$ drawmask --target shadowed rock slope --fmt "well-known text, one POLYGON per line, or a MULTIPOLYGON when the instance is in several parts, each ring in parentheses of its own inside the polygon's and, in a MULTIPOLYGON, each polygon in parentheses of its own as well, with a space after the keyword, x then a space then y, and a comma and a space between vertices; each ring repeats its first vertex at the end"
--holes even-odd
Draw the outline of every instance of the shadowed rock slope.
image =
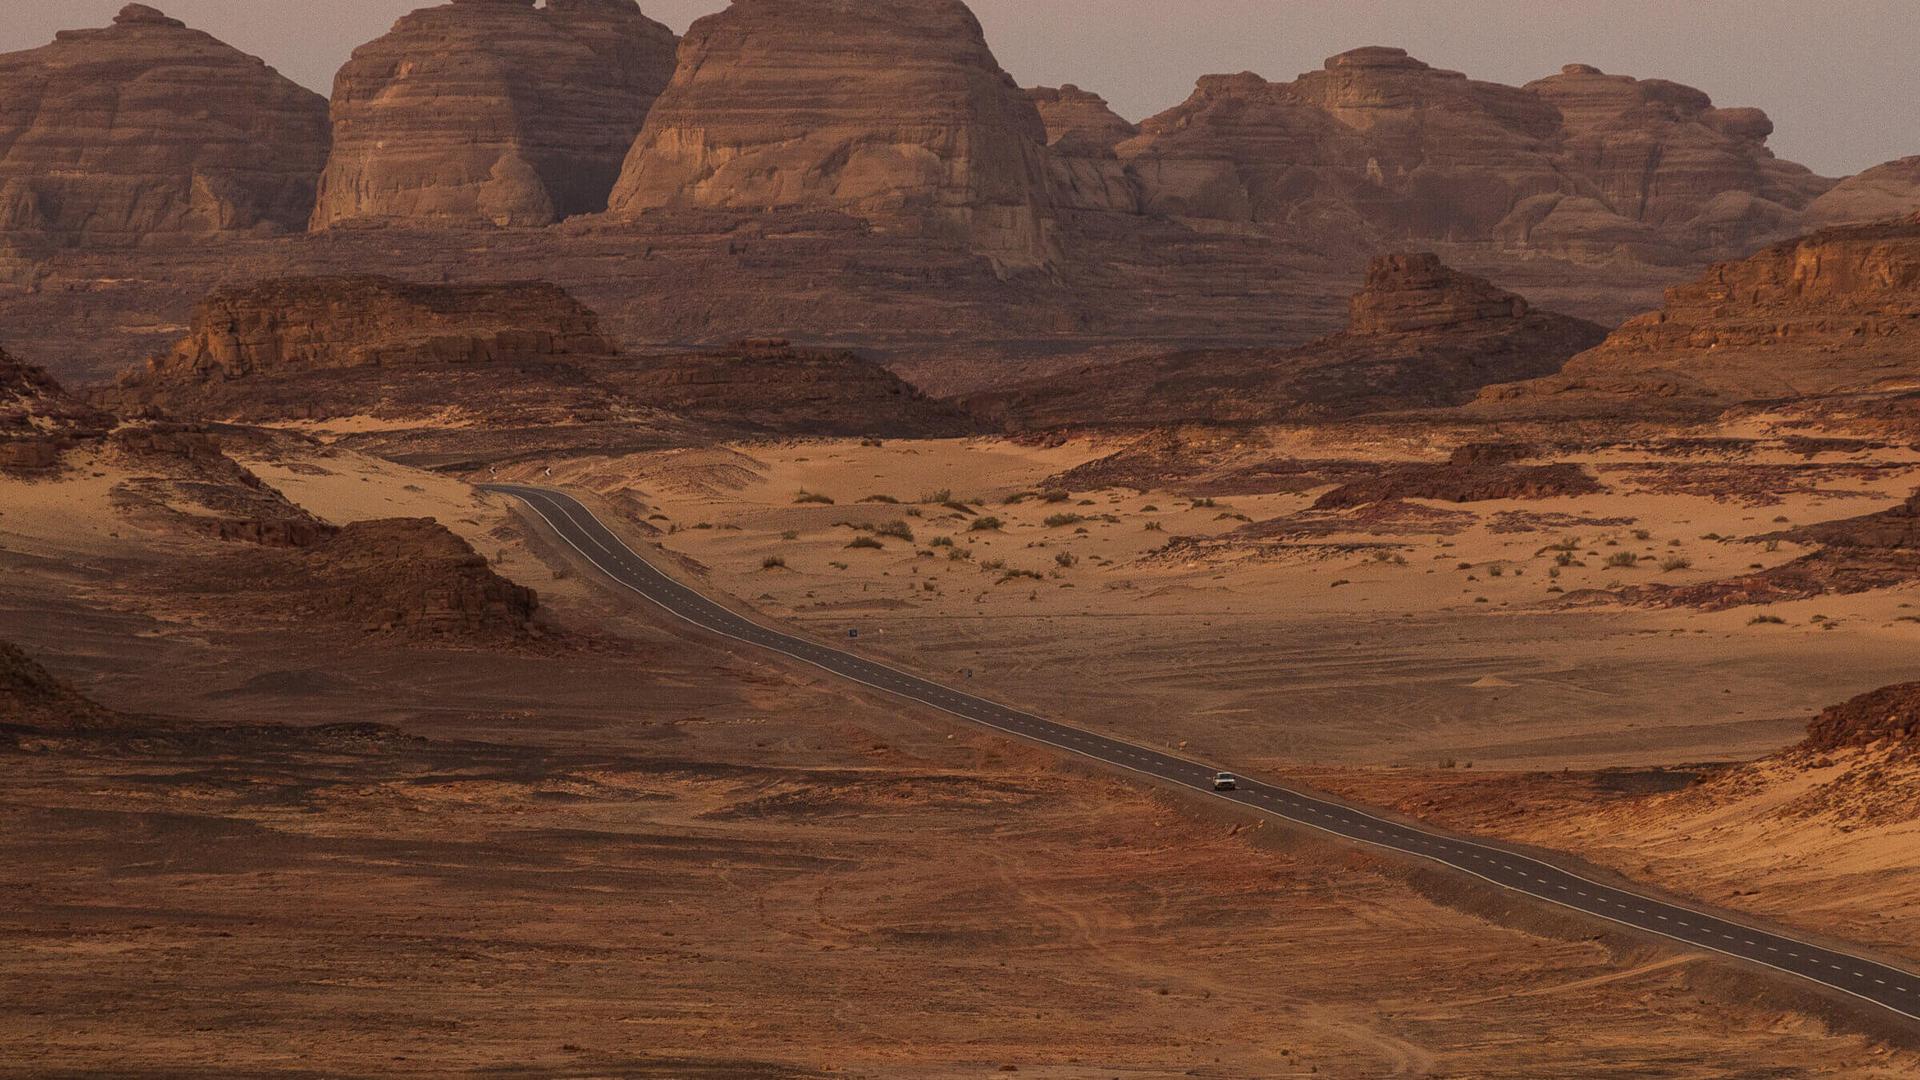
POLYGON ((1079 426, 1134 426, 1192 422, 1243 423, 1356 415, 1369 412, 1456 405, 1471 401, 1480 388, 1520 372, 1549 373, 1606 336, 1595 324, 1532 309, 1524 299, 1474 276, 1454 271, 1429 254, 1383 256, 1371 264, 1364 289, 1351 299, 1348 330, 1296 348, 1203 351, 1094 367, 968 398, 967 406, 978 417, 1019 431, 1079 426))
POLYGON ((118 421, 70 395, 44 369, 27 364, 0 349, 0 471, 27 472, 57 469, 62 453, 80 442, 106 435, 118 421))
POLYGON ((311 222, 317 230, 352 222, 404 222, 455 225, 540 226, 574 215, 604 210, 623 159, 674 68, 676 40, 669 29, 643 16, 633 0, 552 0, 540 9, 530 0, 455 0, 408 14, 387 35, 358 49, 336 77, 333 100, 334 142, 311 222))
POLYGON ((304 228, 328 148, 327 102, 253 58, 146 5, 130 4, 105 28, 63 31, 45 47, 0 56, 0 246, 26 249, 73 246, 116 247, 225 233, 294 231, 304 228))

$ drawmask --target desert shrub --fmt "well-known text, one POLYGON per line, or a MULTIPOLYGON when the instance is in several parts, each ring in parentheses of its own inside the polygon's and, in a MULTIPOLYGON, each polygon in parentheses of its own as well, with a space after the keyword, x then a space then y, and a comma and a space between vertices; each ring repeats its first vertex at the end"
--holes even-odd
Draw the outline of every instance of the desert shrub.
POLYGON ((942 547, 951 548, 955 546, 955 542, 953 538, 949 536, 941 536, 933 538, 929 542, 930 547, 940 548, 942 547))
POLYGON ((1690 569, 1693 565, 1690 559, 1682 557, 1673 557, 1663 561, 1660 566, 1663 572, 1671 573, 1690 569))
POLYGON ((1606 564, 1610 568, 1635 568, 1641 559, 1637 554, 1630 552, 1619 552, 1609 557, 1606 564))
POLYGON ((835 500, 829 496, 818 493, 809 492, 802 490, 794 499, 795 504, 806 504, 835 505, 835 500))
POLYGON ((1004 500, 1003 505, 1011 506, 1020 504, 1030 499, 1039 498, 1040 492, 1028 490, 1016 493, 1009 496, 1004 500))
POLYGON ((1141 508, 1141 513, 1156 513, 1160 512, 1160 508, 1157 505, 1149 504, 1141 508))
POLYGON ((915 538, 911 528, 904 520, 895 520, 874 527, 873 531, 879 536, 896 538, 911 543, 915 538))
POLYGON ((869 503, 895 505, 899 503, 898 499, 890 495, 882 494, 873 494, 859 500, 864 503, 869 503))
POLYGON ((1214 499, 1209 497, 1193 500, 1191 504, 1192 508, 1197 509, 1215 508, 1218 505, 1214 499))
POLYGON ((1650 530, 1642 529, 1635 529, 1632 534, 1635 539, 1644 542, 1652 539, 1652 534, 1650 530))
POLYGON ((970 560, 973 556, 972 550, 952 546, 948 552, 948 557, 949 561, 958 562, 970 560))
POLYGON ((766 570, 787 569, 787 564, 783 556, 775 555, 768 555, 762 561, 762 569, 766 570))
POLYGON ((923 495, 919 501, 924 504, 935 505, 945 504, 953 501, 953 495, 950 489, 942 489, 923 495))
POLYGON ((1077 557, 1070 553, 1064 552, 1055 554, 1055 561, 1057 565, 1063 569, 1069 569, 1075 566, 1078 561, 1077 557))
POLYGON ((1087 519, 1082 515, 1075 513, 1053 514, 1045 519, 1044 524, 1049 529, 1066 527, 1079 524, 1087 519))
POLYGON ((868 536, 859 536, 847 545, 848 549, 875 550, 884 550, 884 544, 874 537, 868 536))
POLYGON ((999 582, 1004 583, 1023 579, 1044 580, 1043 575, 1035 571, 1019 569, 1009 569, 1001 577, 999 582))
POLYGON ((1350 585, 1352 582, 1348 579, 1337 579, 1330 583, 1330 588, 1338 588, 1350 585))
POLYGON ((977 511, 965 504, 957 501, 949 501, 942 504, 945 508, 965 516, 973 516, 977 514, 977 511))
POLYGON ((973 521, 969 527, 969 531, 996 531, 1003 528, 1003 523, 999 518, 991 516, 983 516, 973 521))
POLYGON ((1151 521, 1146 523, 1144 527, 1145 531, 1158 532, 1164 532, 1164 527, 1162 523, 1157 521, 1151 521))
POLYGON ((1748 625, 1752 626, 1763 625, 1786 625, 1786 620, 1780 617, 1771 615, 1758 615, 1749 620, 1748 625))
POLYGON ((994 558, 983 560, 980 564, 982 569, 989 572, 998 571, 1005 569, 1006 563, 1004 559, 994 558))
POLYGON ((1072 497, 1070 492, 1062 489, 1047 489, 1040 494, 1043 502, 1050 504, 1064 503, 1070 501, 1072 497))

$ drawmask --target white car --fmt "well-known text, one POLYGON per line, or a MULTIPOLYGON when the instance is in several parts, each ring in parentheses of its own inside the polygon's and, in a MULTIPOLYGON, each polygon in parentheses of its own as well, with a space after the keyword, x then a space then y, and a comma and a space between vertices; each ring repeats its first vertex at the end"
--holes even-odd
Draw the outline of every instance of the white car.
POLYGON ((1233 773, 1221 772, 1216 774, 1213 780, 1213 788, 1217 791, 1232 791, 1237 790, 1237 778, 1233 773))

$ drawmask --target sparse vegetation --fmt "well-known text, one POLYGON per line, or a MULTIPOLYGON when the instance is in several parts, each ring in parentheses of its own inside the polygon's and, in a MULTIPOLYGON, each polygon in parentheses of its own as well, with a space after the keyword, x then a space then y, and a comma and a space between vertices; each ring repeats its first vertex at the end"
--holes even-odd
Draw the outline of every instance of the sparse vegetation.
POLYGON ((1660 564, 1663 572, 1670 573, 1692 569, 1692 561, 1684 557, 1673 557, 1665 560, 1660 564))
POLYGON ((1087 520, 1084 516, 1076 513, 1053 514, 1045 519, 1044 526, 1050 529, 1061 528, 1079 524, 1087 520))
POLYGON ((930 546, 936 548, 951 548, 955 546, 955 542, 953 538, 949 536, 940 536, 932 538, 929 542, 930 546))
POLYGON ((895 505, 899 503, 898 499, 890 495, 882 494, 874 494, 863 497, 860 501, 864 503, 869 503, 895 505))
POLYGON ((768 555, 762 561, 762 570, 767 571, 782 569, 787 569, 787 564, 783 556, 775 555, 768 555))
POLYGON ((941 489, 923 496, 919 501, 924 504, 935 505, 947 504, 953 501, 953 495, 951 489, 941 489))
POLYGON ((1748 625, 1752 626, 1763 625, 1786 625, 1786 619, 1772 615, 1758 615, 1749 620, 1748 625))
POLYGON ((871 536, 859 536, 846 546, 850 549, 873 550, 884 550, 884 543, 871 536))
POLYGON ((1062 489, 1049 489, 1041 493, 1041 497, 1044 502, 1050 504, 1064 503, 1070 501, 1072 497, 1070 492, 1062 489))
POLYGON ((1060 552, 1055 555, 1055 561, 1057 565, 1063 569, 1070 569, 1077 565, 1078 561, 1077 557, 1070 553, 1066 552, 1060 552))
POLYGON ((804 490, 796 495, 794 501, 796 505, 806 504, 835 505, 835 500, 831 497, 824 494, 809 492, 804 490))
POLYGON ((1164 527, 1162 523, 1157 521, 1151 521, 1144 524, 1145 531, 1154 532, 1164 532, 1164 527))
POLYGON ((1640 561, 1640 556, 1632 552, 1618 552, 1608 558, 1606 565, 1611 568, 1629 569, 1637 567, 1640 561))
POLYGON ((872 531, 879 536, 896 538, 910 543, 915 541, 914 533, 906 521, 897 519, 874 527, 872 531))
POLYGON ((1003 523, 999 518, 991 516, 984 516, 976 519, 969 526, 969 531, 997 531, 1003 529, 1003 523))

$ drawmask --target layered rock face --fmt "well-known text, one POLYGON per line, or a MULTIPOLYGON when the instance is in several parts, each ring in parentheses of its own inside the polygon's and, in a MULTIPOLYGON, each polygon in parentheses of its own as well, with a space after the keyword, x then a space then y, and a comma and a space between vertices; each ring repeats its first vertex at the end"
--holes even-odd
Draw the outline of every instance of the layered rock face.
POLYGON ((1581 64, 1521 89, 1470 80, 1456 72, 1436 70, 1399 50, 1375 47, 1344 53, 1291 83, 1271 83, 1253 74, 1205 77, 1189 101, 1142 124, 1142 134, 1119 148, 1145 187, 1147 209, 1175 216, 1287 227, 1329 237, 1356 230, 1378 239, 1495 240, 1513 247, 1577 258, 1670 262, 1745 250, 1757 239, 1792 231, 1811 202, 1832 184, 1795 165, 1777 160, 1764 145, 1773 125, 1758 109, 1715 109, 1707 95, 1675 83, 1611 76, 1581 64))
POLYGON ((1657 259, 1663 251, 1734 252, 1799 226, 1801 212, 1833 184, 1799 165, 1778 160, 1765 146, 1775 127, 1764 112, 1750 108, 1716 108, 1706 93, 1676 83, 1606 74, 1589 65, 1570 65, 1559 75, 1529 84, 1526 89, 1556 106, 1566 121, 1551 143, 1554 157, 1583 187, 1521 205, 1501 229, 1501 238, 1559 254, 1608 254, 1625 249, 1657 259))
POLYGON ((1056 205, 1063 209, 1140 214, 1143 196, 1138 182, 1118 155, 1117 146, 1139 134, 1139 129, 1114 112, 1104 98, 1069 84, 1059 88, 1035 88, 1027 91, 1045 125, 1050 147, 1056 205))
POLYGON ((634 216, 665 208, 834 211, 870 220, 886 228, 921 231, 958 240, 1009 265, 1035 265, 1051 259, 1048 134, 1032 102, 999 67, 972 12, 959 0, 737 0, 727 10, 694 23, 682 45, 678 72, 657 103, 627 162, 610 207, 616 215, 634 216))
POLYGON ((1807 216, 1812 225, 1823 227, 1866 223, 1905 217, 1920 211, 1920 155, 1887 163, 1843 180, 1813 202, 1807 216))
POLYGON ((1484 279, 1452 270, 1431 253, 1382 256, 1372 261, 1363 291, 1353 297, 1350 307, 1349 335, 1393 335, 1456 330, 1494 330, 1524 320, 1530 313, 1530 305, 1520 296, 1495 287, 1484 279))
POLYGON ((1488 235, 1516 204, 1533 195, 1557 190, 1562 182, 1543 148, 1560 121, 1552 105, 1527 92, 1432 68, 1397 49, 1369 48, 1342 54, 1292 83, 1272 83, 1252 73, 1204 78, 1189 101, 1143 123, 1141 136, 1120 147, 1147 187, 1147 208, 1165 214, 1312 230, 1367 230, 1386 237, 1469 239, 1488 235))
POLYGON ((122 246, 222 233, 289 231, 304 228, 327 152, 329 133, 325 99, 296 85, 259 61, 144 5, 131 4, 106 28, 64 31, 47 47, 0 56, 0 241, 16 247, 122 246))
POLYGON ((1205 351, 1110 364, 978 396, 966 402, 977 417, 1018 430, 1200 423, 1248 423, 1347 416, 1371 412, 1456 405, 1471 401, 1482 388, 1522 372, 1546 375, 1606 337, 1603 327, 1534 309, 1523 299, 1476 277, 1452 270, 1430 253, 1381 256, 1369 267, 1364 290, 1352 299, 1349 330, 1291 349, 1205 351))
POLYGON ((1558 376, 1536 382, 1487 390, 1487 401, 1605 405, 1609 401, 1669 399, 1702 407, 1723 407, 1734 403, 1871 391, 1909 384, 1920 368, 1920 214, 1899 222, 1827 230, 1773 247, 1746 260, 1715 266, 1696 282, 1670 289, 1664 309, 1630 321, 1595 349, 1572 360, 1558 376))
POLYGON ((317 230, 359 220, 461 225, 542 226, 572 215, 603 211, 622 162, 674 68, 676 40, 669 29, 645 17, 633 0, 552 0, 537 10, 531 0, 457 0, 405 16, 389 34, 358 49, 336 78, 333 101, 334 143, 311 221, 317 230))
POLYGON ((168 354, 149 363, 155 378, 234 379, 256 375, 367 367, 409 367, 530 361, 567 356, 607 356, 619 349, 599 332, 597 316, 557 286, 536 282, 493 285, 421 285, 375 276, 284 279, 215 293, 196 306, 189 334, 168 354))
POLYGON ((1818 752, 1830 752, 1885 743, 1898 752, 1912 753, 1920 749, 1920 683, 1907 683, 1872 691, 1825 710, 1809 724, 1809 734, 1801 749, 1818 752))

